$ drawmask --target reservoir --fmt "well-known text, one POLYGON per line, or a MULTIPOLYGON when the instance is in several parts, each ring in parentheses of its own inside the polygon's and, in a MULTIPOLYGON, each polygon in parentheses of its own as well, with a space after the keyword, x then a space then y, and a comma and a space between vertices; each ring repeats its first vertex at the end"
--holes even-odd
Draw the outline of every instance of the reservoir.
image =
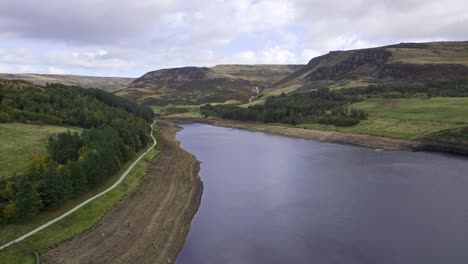
POLYGON ((177 260, 177 264, 246 263, 271 263, 364 264, 368 263, 391 264, 412 264, 416 263, 433 264, 468 264, 468 159, 464 157, 422 152, 390 151, 378 151, 368 148, 316 142, 236 129, 215 127, 202 124, 188 124, 176 135, 184 149, 196 156, 201 163, 200 177, 205 186, 200 207, 192 222, 191 229, 183 249, 177 260))

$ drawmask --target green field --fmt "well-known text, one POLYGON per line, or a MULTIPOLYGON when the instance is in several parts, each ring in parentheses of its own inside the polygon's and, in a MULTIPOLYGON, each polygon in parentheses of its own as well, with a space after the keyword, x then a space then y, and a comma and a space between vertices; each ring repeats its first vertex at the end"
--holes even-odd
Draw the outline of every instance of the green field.
POLYGON ((468 126, 468 98, 444 98, 440 97, 430 99, 422 98, 400 99, 372 99, 362 102, 354 104, 350 107, 363 109, 369 113, 369 119, 362 121, 357 125, 349 127, 336 127, 331 125, 309 124, 303 124, 296 126, 308 129, 324 130, 375 135, 380 136, 408 139, 418 139, 426 137, 436 132, 468 126))
MULTIPOLYGON (((358 125, 347 127, 337 127, 332 125, 310 124, 302 124, 295 126, 301 128, 318 130, 337 131, 341 132, 365 134, 406 139, 421 139, 437 132, 464 127, 468 126, 468 97, 436 97, 431 98, 379 99, 370 99, 351 105, 351 108, 357 108, 365 110, 369 113, 369 119, 361 121, 358 125)), ((169 105, 164 107, 158 107, 155 111, 163 115, 171 117, 202 117, 199 111, 199 106, 187 105, 169 105)), ((251 104, 263 103, 262 99, 254 102, 251 104)), ((236 104, 236 102, 227 102, 224 104, 236 104)), ((240 107, 247 107, 249 104, 245 104, 240 107)), ((283 124, 277 124, 284 126, 290 126, 283 124)))
MULTIPOLYGON (((144 176, 151 161, 161 150, 159 146, 157 148, 153 148, 133 169, 121 184, 113 190, 90 203, 71 215, 25 240, 23 244, 36 251, 43 252, 53 245, 73 237, 92 227, 110 210, 124 197, 133 191, 138 185, 143 176, 144 176)), ((21 224, 11 224, 1 227, 0 232, 0 244, 3 244, 24 234, 38 226, 53 219, 67 211, 83 201, 106 189, 114 183, 128 167, 131 163, 130 161, 118 174, 111 178, 102 186, 76 199, 70 201, 63 207, 57 210, 42 212, 29 222, 21 224)), ((12 246, 4 250, 0 251, 0 264, 7 263, 35 263, 35 258, 17 246, 12 246)), ((137 156, 141 155, 145 150, 142 150, 137 156)))
POLYGON ((438 121, 456 123, 468 123, 468 98, 464 97, 437 97, 435 98, 388 99, 375 99, 366 101, 352 105, 352 107, 362 109, 368 111, 372 117, 378 117, 402 119, 432 121, 438 121))
MULTIPOLYGON (((184 117, 197 118, 201 118, 202 116, 199 110, 200 106, 205 104, 197 105, 176 105, 170 104, 165 106, 151 106, 151 107, 155 113, 163 116, 170 117, 184 117)), ((237 105, 241 103, 240 101, 232 100, 228 100, 223 103, 211 103, 211 105, 237 105)))
POLYGON ((6 123, 4 124, 0 124, 0 169, 0 181, 13 176, 17 173, 23 172, 31 163, 32 157, 36 155, 45 156, 47 151, 46 152, 47 139, 52 135, 69 130, 72 131, 79 131, 82 129, 76 128, 69 128, 57 126, 41 125, 34 125, 15 123, 6 123))

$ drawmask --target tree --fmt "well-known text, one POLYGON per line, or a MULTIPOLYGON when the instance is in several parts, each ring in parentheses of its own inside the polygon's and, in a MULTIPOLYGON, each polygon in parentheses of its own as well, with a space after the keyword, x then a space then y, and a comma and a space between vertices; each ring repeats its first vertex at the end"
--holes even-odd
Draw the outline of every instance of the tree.
POLYGON ((41 184, 40 188, 40 193, 43 203, 46 208, 58 208, 66 202, 70 195, 68 192, 70 188, 66 184, 66 182, 62 175, 53 168, 51 168, 45 173, 44 180, 41 184))
POLYGON ((6 207, 4 209, 2 213, 3 213, 3 217, 9 222, 14 220, 16 216, 16 206, 15 202, 11 201, 10 201, 6 207))
POLYGON ((0 111, 0 123, 8 122, 10 119, 9 115, 7 113, 0 111))
POLYGON ((80 193, 84 192, 88 190, 87 180, 87 176, 83 173, 81 171, 81 166, 79 162, 71 162, 68 166, 69 171, 72 183, 73 195, 76 195, 80 193))
POLYGON ((67 132, 56 135, 49 138, 48 148, 50 155, 56 162, 60 163, 64 163, 69 160, 77 160, 79 153, 79 149, 81 148, 82 144, 80 137, 76 132, 72 134, 69 130, 67 132))
POLYGON ((39 193, 35 189, 32 184, 28 176, 24 176, 19 179, 18 184, 18 191, 16 195, 16 216, 20 221, 36 215, 40 211, 42 204, 39 193))
POLYGON ((11 181, 7 181, 6 187, 4 193, 4 198, 7 200, 12 200, 14 199, 15 191, 15 182, 11 181))

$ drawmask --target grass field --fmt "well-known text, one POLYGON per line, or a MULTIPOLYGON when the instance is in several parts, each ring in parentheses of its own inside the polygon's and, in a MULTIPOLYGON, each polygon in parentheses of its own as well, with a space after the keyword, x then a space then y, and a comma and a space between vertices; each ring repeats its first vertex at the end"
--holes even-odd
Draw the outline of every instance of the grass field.
POLYGON ((72 131, 80 131, 80 128, 69 128, 57 126, 44 126, 14 123, 7 123, 3 124, 0 124, 0 164, 0 180, 3 180, 15 175, 15 173, 20 173, 28 168, 34 155, 45 156, 46 152, 47 139, 52 135, 69 130, 72 131))
POLYGON ((468 98, 464 97, 451 98, 445 97, 437 97, 428 99, 422 98, 400 99, 376 99, 354 104, 352 107, 362 109, 368 111, 372 117, 378 117, 404 119, 431 121, 437 121, 459 123, 468 123, 468 98))
POLYGON ((407 139, 418 139, 426 137, 436 132, 468 126, 468 98, 433 98, 429 99, 421 98, 412 98, 410 99, 374 99, 354 104, 350 107, 366 110, 369 114, 369 119, 360 122, 358 125, 350 127, 336 127, 331 125, 309 124, 304 124, 296 126, 308 129, 324 130, 374 135, 407 139))
MULTIPOLYGON (((71 238, 85 231, 93 226, 124 197, 135 189, 146 172, 151 161, 160 151, 160 145, 149 152, 134 168, 120 185, 113 190, 90 203, 71 215, 25 240, 23 244, 36 251, 41 252, 45 251, 51 246, 60 242, 71 238)), ((0 244, 3 244, 24 234, 38 226, 64 213, 78 204, 111 186, 121 175, 131 163, 130 161, 118 174, 108 180, 103 186, 67 203, 63 208, 53 211, 42 212, 30 222, 22 224, 11 224, 6 226, 2 226, 0 230, 0 244)), ((0 251, 0 264, 7 263, 35 263, 32 256, 17 246, 12 246, 4 250, 0 251)), ((143 151, 136 156, 141 155, 143 151)))
MULTIPOLYGON (((201 106, 205 104, 197 105, 178 105, 168 104, 170 105, 162 106, 153 106, 151 107, 155 113, 165 116, 170 117, 188 117, 197 118, 202 117, 199 110, 200 106, 201 106)), ((211 103, 211 105, 237 105, 241 103, 240 101, 232 100, 228 100, 223 103, 211 103)))
MULTIPOLYGON (((335 131, 353 133, 366 134, 389 137, 407 139, 420 139, 440 131, 459 128, 468 126, 468 98, 460 97, 438 97, 434 98, 380 99, 369 99, 362 102, 351 105, 351 108, 357 108, 365 110, 369 113, 369 119, 361 121, 358 125, 350 127, 337 127, 332 125, 306 124, 296 125, 299 127, 309 129, 335 131)), ((164 115, 172 117, 202 117, 199 112, 199 106, 187 105, 170 105, 168 106, 156 109, 156 111, 164 115)), ((262 99, 251 103, 252 104, 262 103, 262 99)), ((240 107, 246 107, 251 104, 245 104, 240 107)), ((226 102, 234 104, 237 102, 226 102)))

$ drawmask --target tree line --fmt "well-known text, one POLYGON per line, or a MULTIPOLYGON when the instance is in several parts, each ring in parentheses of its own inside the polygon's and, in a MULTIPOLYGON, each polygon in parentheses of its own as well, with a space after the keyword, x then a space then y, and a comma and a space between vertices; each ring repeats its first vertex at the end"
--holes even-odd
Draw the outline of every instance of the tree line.
POLYGON ((201 114, 207 117, 212 116, 227 119, 272 123, 285 123, 294 125, 302 123, 312 123, 327 124, 341 126, 352 126, 358 124, 360 121, 368 118, 368 113, 360 109, 354 109, 349 107, 350 104, 361 101, 367 98, 402 98, 423 96, 432 97, 468 97, 468 80, 451 80, 435 81, 430 83, 424 84, 384 83, 369 85, 366 87, 361 87, 331 90, 327 88, 317 90, 310 92, 298 93, 269 97, 266 101, 264 105, 255 105, 245 108, 237 106, 227 105, 212 105, 208 104, 200 107, 201 114))
POLYGON ((310 92, 289 94, 287 95, 283 93, 279 96, 274 96, 267 98, 265 104, 261 105, 252 105, 245 108, 237 106, 227 105, 212 105, 208 104, 200 107, 201 114, 207 117, 212 116, 219 117, 225 119, 271 123, 285 123, 294 125, 302 123, 311 123, 330 124, 340 126, 350 126, 358 124, 360 120, 367 119, 368 114, 362 110, 349 108, 349 104, 362 100, 358 96, 345 95, 338 91, 333 91, 327 88, 323 88, 310 92))
POLYGON ((42 210, 62 207, 70 199, 99 186, 107 179, 117 173, 127 161, 131 159, 150 142, 150 126, 148 122, 153 118, 151 109, 140 106, 126 99, 102 91, 83 89, 79 87, 54 84, 43 87, 20 81, 0 81, 0 110, 1 122, 33 122, 42 124, 71 125, 85 128, 81 133, 71 132, 60 133, 49 138, 47 144, 48 155, 44 157, 34 157, 28 170, 21 175, 17 175, 0 183, 0 224, 22 221, 35 215, 42 210))
POLYGON ((373 97, 396 98, 402 98, 418 96, 439 97, 468 97, 468 80, 444 80, 442 81, 436 81, 425 84, 414 84, 392 83, 385 83, 370 85, 366 87, 358 88, 350 88, 341 90, 344 95, 357 96, 364 96, 369 98, 373 97))
POLYGON ((150 108, 141 106, 125 98, 119 97, 109 93, 95 89, 86 89, 76 86, 67 86, 60 84, 49 84, 45 87, 38 86, 24 81, 0 81, 0 122, 7 122, 11 121, 22 122, 32 122, 56 125, 69 125, 87 128, 98 126, 103 123, 109 123, 116 115, 120 117, 125 113, 129 113, 148 121, 152 120, 153 116, 153 112, 150 108), (103 104, 108 107, 102 107, 103 104))

